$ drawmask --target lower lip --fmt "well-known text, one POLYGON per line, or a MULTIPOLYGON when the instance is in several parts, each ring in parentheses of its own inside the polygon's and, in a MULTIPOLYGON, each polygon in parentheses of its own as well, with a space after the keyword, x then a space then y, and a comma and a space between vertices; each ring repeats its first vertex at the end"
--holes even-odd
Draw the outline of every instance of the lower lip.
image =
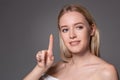
POLYGON ((75 42, 70 42, 70 45, 73 46, 79 45, 80 41, 73 41, 75 42))

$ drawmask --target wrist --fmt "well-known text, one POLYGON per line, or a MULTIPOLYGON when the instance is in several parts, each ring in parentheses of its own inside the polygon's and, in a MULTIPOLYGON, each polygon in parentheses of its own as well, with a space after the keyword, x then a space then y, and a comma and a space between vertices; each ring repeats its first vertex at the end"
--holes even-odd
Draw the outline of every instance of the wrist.
POLYGON ((41 67, 37 64, 35 67, 36 71, 42 74, 44 74, 45 70, 45 69, 41 67))

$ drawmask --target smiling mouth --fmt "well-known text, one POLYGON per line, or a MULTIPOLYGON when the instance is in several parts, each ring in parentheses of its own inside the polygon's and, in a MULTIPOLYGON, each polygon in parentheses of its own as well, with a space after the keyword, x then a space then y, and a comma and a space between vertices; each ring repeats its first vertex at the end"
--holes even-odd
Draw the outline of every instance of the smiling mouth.
POLYGON ((76 41, 71 41, 70 44, 71 46, 75 46, 79 44, 80 42, 80 40, 76 41))

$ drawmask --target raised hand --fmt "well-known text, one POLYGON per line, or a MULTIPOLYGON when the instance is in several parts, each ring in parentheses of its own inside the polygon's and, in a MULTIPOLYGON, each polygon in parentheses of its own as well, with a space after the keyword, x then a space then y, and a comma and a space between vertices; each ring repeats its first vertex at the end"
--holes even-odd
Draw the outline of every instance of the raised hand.
POLYGON ((53 35, 50 35, 49 43, 48 50, 44 50, 40 51, 36 54, 37 64, 35 67, 23 80, 39 80, 44 73, 51 67, 54 61, 53 50, 53 35))
POLYGON ((53 50, 53 35, 51 34, 49 39, 49 43, 48 50, 44 50, 40 51, 36 54, 36 57, 38 65, 43 71, 43 74, 45 72, 50 68, 54 61, 53 50))

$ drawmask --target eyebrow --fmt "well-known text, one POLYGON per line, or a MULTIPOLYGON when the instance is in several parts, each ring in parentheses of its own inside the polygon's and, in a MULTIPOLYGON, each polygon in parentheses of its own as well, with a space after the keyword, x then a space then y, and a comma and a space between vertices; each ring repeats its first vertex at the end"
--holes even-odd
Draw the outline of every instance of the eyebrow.
MULTIPOLYGON (((84 23, 82 22, 78 22, 73 25, 75 26, 79 24, 83 24, 84 26, 84 23)), ((63 28, 68 26, 66 25, 62 25, 64 26, 60 26, 60 28, 63 28)))
POLYGON ((74 26, 79 24, 83 24, 84 26, 84 23, 82 22, 78 22, 74 24, 74 26))
POLYGON ((64 26, 60 26, 60 28, 63 28, 68 26, 66 25, 62 25, 64 26))

